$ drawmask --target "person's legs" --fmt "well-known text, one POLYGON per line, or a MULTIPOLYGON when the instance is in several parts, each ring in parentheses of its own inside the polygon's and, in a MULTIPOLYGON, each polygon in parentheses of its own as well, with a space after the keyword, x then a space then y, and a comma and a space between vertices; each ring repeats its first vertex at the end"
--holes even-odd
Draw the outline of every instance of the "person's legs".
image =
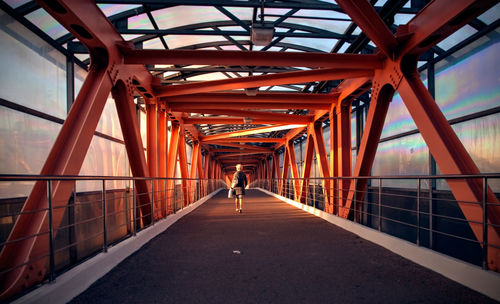
POLYGON ((242 198, 242 194, 241 197, 240 195, 238 199, 239 201, 239 211, 241 214, 242 210, 242 201, 243 203, 242 198))
POLYGON ((236 210, 238 213, 239 210, 239 206, 238 208, 239 202, 238 195, 235 195, 235 202, 236 210))

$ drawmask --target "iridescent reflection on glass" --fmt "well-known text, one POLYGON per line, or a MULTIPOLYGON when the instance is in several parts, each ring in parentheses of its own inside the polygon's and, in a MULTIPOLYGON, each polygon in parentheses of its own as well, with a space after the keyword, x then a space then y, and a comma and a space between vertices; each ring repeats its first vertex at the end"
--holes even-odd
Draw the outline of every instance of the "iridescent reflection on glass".
POLYGON ((56 39, 68 33, 68 31, 58 22, 50 15, 43 9, 39 9, 25 16, 25 17, 44 32, 49 36, 54 39, 56 39))
MULTIPOLYGON (((60 129, 61 125, 10 109, 4 107, 0 107, 0 143, 0 174, 31 174, 35 175, 39 174, 60 129)), ((31 190, 32 183, 17 182, 15 183, 0 183, 0 197, 15 197, 28 195, 31 190)))
MULTIPOLYGON (((403 175, 425 175, 429 174, 428 167, 428 149, 420 134, 414 134, 397 139, 379 143, 372 169, 372 176, 403 175)), ((415 187, 415 181, 401 180, 390 180, 382 182, 384 186, 399 187, 415 187)))
MULTIPOLYGON (((79 174, 81 175, 100 176, 129 176, 129 163, 126 151, 125 145, 118 143, 96 136, 94 136, 79 174)), ((89 180, 84 182, 76 182, 77 192, 101 190, 102 185, 101 181, 90 182, 89 180)), ((128 186, 128 181, 114 181, 106 184, 109 189, 121 189, 128 186)))
MULTIPOLYGON (((500 113, 499 113, 453 125, 452 127, 475 163, 481 173, 496 173, 500 172, 500 113)), ((494 179, 488 182, 495 192, 500 192, 500 180, 494 179)), ((438 182, 438 189, 443 190, 449 190, 448 185, 443 181, 438 182)), ((438 163, 438 173, 441 173, 438 163)))
POLYGON ((2 51, 0 58, 0 98, 64 119, 66 115, 66 60, 64 56, 21 25, 6 15, 1 15, 3 22, 8 25, 9 32, 0 29, 0 47, 2 51))
POLYGON ((498 63, 498 54, 500 54, 500 41, 497 36, 496 43, 470 56, 453 61, 452 64, 439 72, 436 77, 436 100, 447 119, 451 119, 478 112, 500 106, 500 66, 498 63))
POLYGON ((381 136, 381 138, 389 137, 390 136, 417 129, 415 124, 408 111, 399 94, 396 93, 393 98, 389 106, 383 129, 381 136))
POLYGON ((117 139, 123 140, 123 136, 120 124, 116 110, 116 106, 114 100, 110 94, 108 98, 96 130, 97 131, 113 137, 117 139))
POLYGON ((114 4, 97 4, 97 5, 103 12, 107 17, 123 12, 140 7, 140 5, 134 5, 114 4))
POLYGON ((206 6, 201 7, 191 6, 177 6, 153 11, 152 14, 159 27, 163 29, 168 29, 187 25, 203 23, 209 23, 206 27, 212 26, 215 21, 229 21, 230 19, 214 7, 206 6))

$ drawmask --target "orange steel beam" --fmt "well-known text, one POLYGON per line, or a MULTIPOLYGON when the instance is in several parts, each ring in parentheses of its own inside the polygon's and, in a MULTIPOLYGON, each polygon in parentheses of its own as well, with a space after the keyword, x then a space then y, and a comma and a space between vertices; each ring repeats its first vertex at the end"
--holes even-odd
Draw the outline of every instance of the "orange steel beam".
POLYGON ((298 115, 278 113, 273 112, 255 111, 237 110, 229 109, 225 110, 215 109, 206 109, 200 110, 196 109, 196 110, 191 111, 192 113, 213 114, 222 115, 235 116, 244 118, 261 119, 265 120, 268 119, 270 120, 275 119, 284 119, 298 123, 308 123, 312 121, 312 117, 308 115, 298 115))
POLYGON ((211 161, 209 153, 206 153, 204 156, 204 173, 204 177, 205 179, 209 179, 211 178, 210 173, 210 163, 211 161))
POLYGON ((304 157, 304 162, 302 176, 303 180, 301 180, 301 189, 299 198, 298 202, 305 203, 306 201, 306 196, 308 192, 309 182, 308 178, 310 177, 311 173, 312 164, 314 151, 314 139, 312 138, 311 129, 312 128, 308 127, 307 136, 305 156, 304 157))
MULTIPOLYGON (((338 151, 339 153, 338 144, 337 131, 338 125, 337 116, 335 112, 335 108, 333 106, 329 113, 330 127, 330 177, 338 177, 338 151)), ((340 206, 339 199, 336 195, 337 191, 333 191, 330 201, 332 205, 332 207, 329 211, 336 214, 338 209, 337 206, 340 206)), ((338 180, 331 179, 330 184, 331 189, 336 190, 339 184, 338 180)))
POLYGON ((168 204, 168 213, 173 212, 173 204, 175 199, 174 196, 175 191, 174 186, 175 188, 175 180, 171 179, 175 177, 175 172, 177 163, 177 159, 179 148, 180 129, 181 130, 180 124, 174 122, 171 126, 171 131, 170 142, 168 151, 167 174, 167 178, 170 178, 167 182, 168 201, 167 206, 168 204))
POLYGON ((294 178, 293 182, 294 190, 294 198, 296 199, 299 197, 300 193, 300 182, 298 178, 300 178, 298 170, 293 141, 288 141, 285 145, 285 153, 288 153, 288 158, 290 163, 292 178, 294 178))
POLYGON ((267 152, 263 152, 256 151, 252 152, 248 152, 234 153, 218 155, 214 158, 219 159, 225 158, 238 156, 253 155, 257 154, 268 153, 269 154, 273 152, 271 151, 267 152))
POLYGON ((194 110, 205 113, 207 112, 204 110, 215 109, 221 109, 219 110, 230 109, 242 110, 251 109, 318 109, 329 110, 329 104, 312 104, 296 103, 290 102, 289 104, 279 103, 259 103, 241 102, 237 103, 231 102, 203 103, 198 103, 194 102, 192 103, 168 103, 168 105, 173 111, 193 112, 194 110))
POLYGON ((237 149, 219 149, 215 149, 211 150, 212 153, 223 152, 242 152, 242 150, 253 151, 257 151, 266 152, 270 151, 271 148, 263 147, 250 144, 240 144, 224 143, 219 145, 229 147, 236 148, 237 149), (224 150, 228 150, 229 151, 224 151, 224 150))
MULTIPOLYGON (((321 177, 328 178, 330 177, 329 173, 329 169, 327 155, 322 129, 322 123, 320 122, 312 125, 312 133, 314 144, 315 149, 321 177)), ((325 207, 326 211, 330 212, 329 201, 330 203, 330 194, 331 190, 329 182, 325 182, 325 180, 322 180, 322 184, 324 189, 326 193, 325 198, 325 207)))
POLYGON ((285 140, 281 138, 265 138, 245 137, 239 137, 235 138, 226 138, 214 140, 209 141, 210 144, 229 143, 241 142, 242 143, 269 143, 282 142, 285 140))
MULTIPOLYGON (((188 184, 189 186, 188 191, 189 189, 189 195, 190 199, 194 202, 196 187, 195 189, 196 184, 196 181, 194 181, 197 177, 197 173, 199 173, 199 167, 198 169, 200 153, 201 145, 199 142, 194 142, 193 145, 192 150, 191 165, 189 177, 193 180, 190 180, 188 184)), ((201 178, 201 176, 198 177, 201 178)))
MULTIPOLYGON (((146 103, 146 113, 147 135, 147 158, 150 176, 153 177, 158 177, 158 140, 157 136, 158 120, 158 116, 157 107, 156 103, 146 103)), ((160 205, 159 202, 159 198, 158 194, 159 184, 157 180, 153 181, 154 185, 154 193, 152 193, 154 200, 154 210, 159 210, 160 205)), ((156 217, 156 213, 154 216, 156 217)))
POLYGON ((281 176, 282 181, 281 182, 279 193, 283 196, 287 196, 287 194, 285 192, 285 185, 288 185, 288 182, 285 180, 288 178, 289 166, 290 162, 289 155, 286 150, 286 146, 283 155, 283 164, 281 176))
MULTIPOLYGON (((167 152, 168 150, 167 145, 168 139, 166 110, 162 107, 159 109, 158 116, 158 164, 159 168, 158 171, 159 177, 166 178, 167 174, 167 160, 168 156, 167 152)), ((159 181, 159 190, 161 194, 161 198, 160 202, 165 202, 167 193, 165 193, 166 181, 159 181)), ((160 203, 161 217, 165 217, 167 212, 166 207, 164 203, 160 203)))
POLYGON ((344 12, 352 18, 353 22, 361 28, 364 34, 373 41, 378 48, 389 58, 394 58, 393 51, 397 49, 398 43, 396 39, 370 3, 366 0, 338 0, 337 2, 344 12))
MULTIPOLYGON (((112 91, 120 124, 131 169, 133 177, 150 177, 149 170, 147 165, 136 112, 136 107, 133 101, 131 83, 126 84, 120 80, 115 86, 112 91)), ((151 202, 149 194, 150 188, 150 184, 143 180, 135 180, 136 201, 137 199, 136 208, 137 215, 144 214, 149 214, 151 211, 151 202)), ((140 226, 140 217, 134 225, 140 226)))
POLYGON ((206 65, 239 65, 243 64, 251 66, 302 67, 307 67, 349 69, 374 69, 382 67, 380 56, 374 55, 347 54, 302 52, 293 52, 287 53, 285 57, 283 52, 235 51, 190 50, 137 50, 122 48, 125 64, 151 64, 206 65))
MULTIPOLYGON (((261 127, 251 129, 243 130, 232 132, 223 133, 215 135, 210 135, 201 137, 201 141, 205 142, 233 137, 251 135, 271 132, 273 131, 289 129, 294 128, 293 125, 275 125, 271 126, 261 127)), ((297 125, 297 127, 302 127, 306 125, 297 125)))
MULTIPOLYGON (((187 118, 183 118, 184 125, 201 124, 283 124, 294 124, 298 123, 294 121, 290 121, 290 118, 261 119, 253 119, 249 121, 244 121, 244 119, 240 117, 241 118, 231 117, 191 117, 187 118)), ((310 121, 307 117, 303 116, 302 117, 306 118, 306 122, 301 123, 306 123, 310 121)))
MULTIPOLYGON (((350 104, 346 106, 338 106, 335 108, 336 114, 336 121, 337 125, 336 134, 337 143, 336 146, 338 150, 336 154, 337 158, 337 172, 339 177, 346 177, 351 176, 352 172, 351 164, 352 160, 351 137, 351 108, 350 104)), ((345 205, 347 197, 348 197, 351 180, 347 179, 340 179, 339 182, 340 191, 338 192, 339 196, 339 202, 340 206, 345 205)), ((374 119, 381 120, 383 121, 384 117, 379 116, 375 116, 374 119)))
POLYGON ((272 170, 271 177, 272 179, 277 178, 275 179, 279 178, 279 156, 275 153, 273 153, 272 156, 272 170))
POLYGON ((225 92, 223 93, 204 93, 185 95, 174 96, 160 99, 168 102, 179 103, 183 102, 188 103, 196 102, 198 103, 237 102, 269 103, 301 103, 305 104, 312 103, 320 104, 318 103, 330 104, 338 97, 340 93, 318 94, 288 93, 277 93, 261 92, 254 96, 248 96, 242 92, 225 92))
MULTIPOLYGON (((298 127, 300 128, 296 128, 289 131, 283 136, 285 139, 285 141, 280 143, 277 143, 274 147, 275 150, 277 150, 283 146, 284 146, 285 142, 291 140, 298 136, 302 133, 304 132, 305 127, 298 127)), ((311 120, 310 122, 312 122, 311 120)))
MULTIPOLYGON (((222 149, 212 149, 211 152, 214 153, 234 153, 243 152, 239 149, 224 149, 220 148, 222 149)), ((260 149, 257 149, 251 152, 256 153, 267 153, 265 152, 272 153, 273 151, 273 150, 269 148, 264 148, 260 149)), ((258 148, 260 148, 259 146, 258 148)))
POLYGON ((186 179, 189 178, 188 172, 187 159, 186 147, 185 136, 181 125, 181 130, 179 136, 179 148, 178 157, 179 161, 180 173, 182 179, 182 189, 184 205, 185 206, 189 205, 190 202, 189 199, 188 184, 186 179))
POLYGON ((420 55, 453 33, 458 29, 498 3, 498 0, 449 0, 447 1, 432 1, 425 7, 404 27, 409 32, 405 33, 408 38, 400 47, 400 56, 407 54, 420 55))
POLYGON ((160 87, 155 90, 155 95, 162 97, 180 95, 238 89, 258 87, 306 83, 316 81, 336 80, 363 77, 372 77, 374 73, 373 69, 364 69, 320 69, 301 71, 286 72, 253 76, 207 81, 171 86, 160 87))

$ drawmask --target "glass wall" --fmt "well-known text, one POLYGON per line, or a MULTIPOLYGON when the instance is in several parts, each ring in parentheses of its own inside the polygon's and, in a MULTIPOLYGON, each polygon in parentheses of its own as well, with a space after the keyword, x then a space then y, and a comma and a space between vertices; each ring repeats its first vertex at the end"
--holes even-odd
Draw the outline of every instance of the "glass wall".
MULTIPOLYGON (((67 77, 73 77, 75 96, 79 93, 87 74, 86 70, 74 64, 74 75, 67 74, 65 55, 61 53, 6 14, 0 11, 2 22, 0 29, 0 47, 2 51, 0 58, 0 97, 2 101, 0 108, 0 159, 0 174, 39 174, 67 115, 67 77)), ((105 136, 94 135, 79 175, 89 175, 130 176, 129 164, 114 101, 110 94, 96 130, 105 136)), ((29 195, 33 183, 17 183, 0 183, 0 198, 24 197, 29 195)), ((102 185, 94 182, 76 184, 78 192, 99 190, 102 185)), ((127 187, 123 182, 107 183, 107 189, 117 189, 127 187)))

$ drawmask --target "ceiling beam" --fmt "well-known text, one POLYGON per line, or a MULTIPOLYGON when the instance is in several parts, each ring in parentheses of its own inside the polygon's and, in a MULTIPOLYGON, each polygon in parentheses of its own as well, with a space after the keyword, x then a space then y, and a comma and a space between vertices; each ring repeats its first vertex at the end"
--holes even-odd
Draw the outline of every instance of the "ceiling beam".
POLYGON ((191 112, 189 111, 196 110, 204 113, 208 113, 204 110, 213 109, 218 109, 222 110, 229 109, 241 110, 250 109, 281 109, 285 110, 290 109, 319 109, 328 110, 331 106, 328 104, 322 104, 292 103, 287 104, 281 103, 267 103, 233 102, 202 103, 194 102, 192 103, 168 103, 167 105, 171 110, 176 111, 191 112))
MULTIPOLYGON (((228 147, 232 147, 240 149, 240 151, 247 150, 260 151, 265 152, 269 151, 270 148, 263 147, 254 145, 241 144, 229 143, 219 143, 221 144, 216 144, 218 145, 228 147)), ((204 143, 202 142, 203 145, 214 144, 212 143, 204 143)), ((214 150, 210 150, 210 152, 211 152, 217 149, 212 149, 214 150)))
POLYGON ((291 129, 299 127, 304 127, 307 125, 303 124, 304 125, 278 125, 262 127, 232 132, 222 133, 214 135, 210 135, 201 137, 201 140, 204 142, 229 138, 232 137, 244 136, 265 133, 281 130, 291 129))
POLYGON ((185 95, 171 96, 167 98, 161 98, 168 102, 185 102, 189 103, 194 102, 205 102, 209 103, 216 102, 242 102, 265 103, 319 103, 330 104, 335 101, 340 94, 336 92, 328 94, 315 94, 293 93, 278 93, 260 92, 255 96, 249 96, 242 92, 227 92, 223 93, 205 93, 185 95))
MULTIPOLYGON (((245 122, 243 118, 229 117, 190 117, 186 118, 182 118, 185 125, 190 124, 199 124, 197 125, 206 124, 234 124, 239 125, 246 124, 250 125, 251 124, 255 125, 264 124, 296 124, 298 121, 291 121, 290 118, 261 119, 253 119, 245 122)), ((306 122, 300 122, 303 123, 308 123, 306 122)))
POLYGON ((271 151, 265 152, 259 152, 256 151, 252 152, 245 152, 226 154, 218 155, 214 158, 217 159, 221 159, 235 157, 239 156, 243 156, 259 154, 269 154, 273 153, 271 151))
POLYGON ((155 94, 158 97, 162 97, 178 95, 238 89, 278 85, 297 84, 318 81, 348 79, 362 77, 372 77, 374 74, 374 70, 366 67, 363 68, 325 68, 312 70, 285 72, 279 73, 245 77, 207 81, 177 85, 163 86, 156 89, 155 94))
MULTIPOLYGON (((237 153, 242 151, 244 150, 236 149, 212 149, 211 152, 214 153, 237 153)), ((273 149, 269 148, 262 148, 259 150, 250 149, 250 150, 254 150, 255 153, 272 153, 273 151, 273 149)))
POLYGON ((394 54, 398 44, 397 40, 371 4, 365 0, 338 0, 337 2, 344 12, 348 14, 352 19, 362 30, 364 34, 371 39, 380 50, 389 58, 394 59, 394 54))
POLYGON ((232 110, 207 109, 202 110, 204 111, 193 110, 192 113, 211 114, 222 115, 235 116, 244 118, 261 119, 265 120, 267 119, 271 120, 276 119, 285 119, 291 122, 300 123, 306 123, 311 122, 313 117, 309 115, 299 115, 287 114, 270 112, 258 111, 232 110))
POLYGON ((139 50, 123 47, 124 61, 125 64, 138 64, 201 65, 215 65, 238 66, 243 63, 248 66, 270 66, 324 68, 353 69, 373 69, 382 68, 382 57, 377 55, 346 54, 328 53, 314 53, 292 52, 285 54, 283 52, 233 51, 197 50, 139 50))
POLYGON ((209 142, 203 141, 205 140, 201 139, 202 142, 211 144, 228 143, 239 143, 237 142, 244 143, 280 143, 285 139, 279 138, 267 138, 245 137, 237 137, 235 138, 226 138, 214 140, 210 140, 209 142))

